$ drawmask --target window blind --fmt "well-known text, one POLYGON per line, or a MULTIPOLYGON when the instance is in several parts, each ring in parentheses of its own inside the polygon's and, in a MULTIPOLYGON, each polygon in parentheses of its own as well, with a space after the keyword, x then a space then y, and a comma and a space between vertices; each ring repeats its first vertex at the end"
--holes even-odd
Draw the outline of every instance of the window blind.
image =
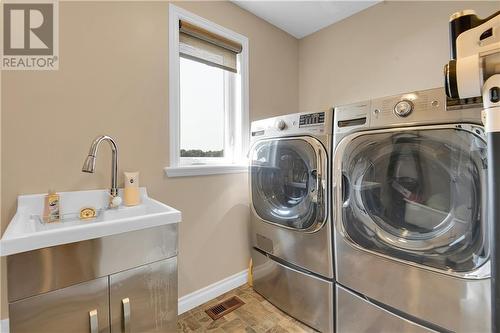
POLYGON ((241 44, 184 21, 180 19, 179 24, 179 48, 180 56, 212 66, 236 73, 237 71, 237 54, 241 53, 242 49, 241 44))

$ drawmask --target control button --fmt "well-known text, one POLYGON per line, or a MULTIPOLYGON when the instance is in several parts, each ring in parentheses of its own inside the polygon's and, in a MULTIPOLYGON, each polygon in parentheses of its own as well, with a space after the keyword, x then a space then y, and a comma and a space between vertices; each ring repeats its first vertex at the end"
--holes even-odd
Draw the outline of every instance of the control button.
POLYGON ((490 87, 489 93, 490 97, 490 101, 493 103, 498 103, 500 100, 500 87, 492 87, 491 89, 490 87))
POLYGON ((276 128, 281 131, 285 129, 286 127, 286 122, 282 120, 279 120, 276 125, 276 128))
POLYGON ((435 107, 439 106, 439 101, 435 100, 434 99, 431 103, 432 106, 435 107))
POLYGON ((408 116, 413 110, 413 104, 411 101, 407 100, 403 100, 399 102, 394 106, 394 112, 397 116, 404 117, 408 116))
POLYGON ((378 115, 380 113, 380 109, 374 109, 373 113, 376 115, 378 115))

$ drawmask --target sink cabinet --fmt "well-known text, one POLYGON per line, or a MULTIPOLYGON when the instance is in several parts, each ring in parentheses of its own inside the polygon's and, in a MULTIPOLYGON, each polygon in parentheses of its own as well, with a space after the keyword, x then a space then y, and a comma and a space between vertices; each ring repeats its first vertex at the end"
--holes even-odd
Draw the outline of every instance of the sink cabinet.
POLYGON ((95 323, 95 327, 94 332, 104 333, 109 331, 109 306, 107 294, 108 288, 108 278, 104 277, 58 290, 20 300, 9 304, 10 318, 10 332, 15 333, 19 332, 26 333, 40 332, 41 333, 58 332, 87 333, 92 332, 91 323, 92 318, 95 323))
POLYGON ((8 275, 9 321, 11 333, 68 333, 116 333, 175 332, 177 316, 177 224, 169 224, 161 226, 89 240, 30 251, 13 255, 7 257, 8 275))
POLYGON ((177 261, 175 257, 170 259, 161 261, 112 275, 109 278, 110 289, 109 293, 110 305, 110 311, 111 333, 146 332, 157 333, 176 332, 177 308, 177 261))

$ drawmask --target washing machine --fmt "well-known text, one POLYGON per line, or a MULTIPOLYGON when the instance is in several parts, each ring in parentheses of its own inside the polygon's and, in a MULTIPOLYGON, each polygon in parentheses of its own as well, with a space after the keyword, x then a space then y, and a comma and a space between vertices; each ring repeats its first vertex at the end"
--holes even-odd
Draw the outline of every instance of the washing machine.
POLYGON ((335 108, 334 161, 335 225, 334 232, 336 275, 337 332, 350 332, 490 332, 490 230, 486 217, 486 185, 487 181, 486 142, 479 111, 473 100, 448 107, 443 89, 433 89, 373 100, 335 108))
POLYGON ((311 327, 322 332, 334 332, 334 290, 332 230, 330 199, 330 162, 328 153, 331 149, 333 121, 333 112, 329 111, 293 114, 256 121, 251 124, 251 138, 252 144, 249 155, 251 161, 249 174, 251 205, 251 229, 253 269, 253 286, 255 290, 283 311, 311 327))

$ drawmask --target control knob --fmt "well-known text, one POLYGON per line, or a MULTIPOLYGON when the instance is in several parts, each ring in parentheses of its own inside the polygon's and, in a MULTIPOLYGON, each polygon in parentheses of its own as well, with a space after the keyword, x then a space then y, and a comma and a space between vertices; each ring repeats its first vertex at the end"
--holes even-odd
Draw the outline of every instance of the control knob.
POLYGON ((394 112, 397 116, 404 117, 408 116, 413 110, 414 106, 414 104, 409 100, 400 100, 394 107, 394 112))
POLYGON ((276 124, 276 128, 281 131, 285 129, 286 127, 286 122, 283 120, 279 120, 276 124))

